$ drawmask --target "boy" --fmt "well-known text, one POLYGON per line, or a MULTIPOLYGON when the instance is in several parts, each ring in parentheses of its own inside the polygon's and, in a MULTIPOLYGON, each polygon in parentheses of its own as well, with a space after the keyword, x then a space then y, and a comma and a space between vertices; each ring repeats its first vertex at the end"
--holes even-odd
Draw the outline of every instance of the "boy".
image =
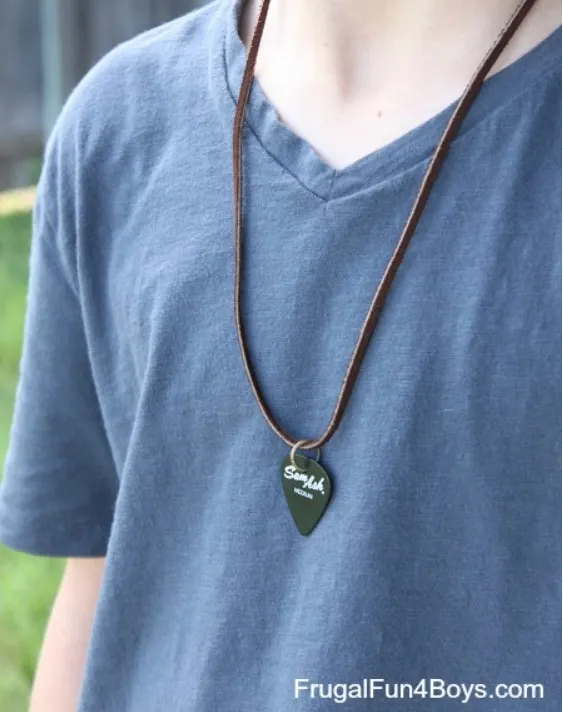
MULTIPOLYGON (((323 451, 320 465, 333 481, 333 496, 306 537, 299 532, 300 515, 278 469, 289 448, 265 423, 242 367, 232 311, 233 275, 231 133, 246 56, 259 9, 254 2, 222 0, 126 43, 109 54, 74 91, 49 142, 35 210, 23 357, 0 501, 0 537, 6 545, 35 554, 69 558, 47 631, 34 686, 31 712, 218 712, 326 710, 332 701, 352 710, 519 710, 556 712, 559 697, 560 345, 560 8, 550 0, 537 0, 494 66, 458 132, 395 278, 339 428, 323 451)), ((287 432, 312 439, 325 427, 370 301, 405 223, 433 151, 466 83, 518 3, 508 0, 392 0, 273 0, 260 48, 243 134, 244 332, 265 401, 287 432)))

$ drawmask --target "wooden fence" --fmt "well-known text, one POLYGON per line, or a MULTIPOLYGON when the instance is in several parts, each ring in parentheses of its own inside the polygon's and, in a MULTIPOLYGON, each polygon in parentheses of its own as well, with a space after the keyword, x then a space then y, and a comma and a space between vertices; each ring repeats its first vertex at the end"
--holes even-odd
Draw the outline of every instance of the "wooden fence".
POLYGON ((42 124, 42 74, 39 11, 38 2, 15 0, 0 0, 0 189, 25 183, 27 166, 25 160, 39 154, 41 150, 42 124))
POLYGON ((204 4, 206 0, 0 0, 0 190, 23 185, 32 181, 34 165, 41 154, 44 135, 67 95, 88 69, 102 56, 118 43, 144 30, 170 20, 204 4))

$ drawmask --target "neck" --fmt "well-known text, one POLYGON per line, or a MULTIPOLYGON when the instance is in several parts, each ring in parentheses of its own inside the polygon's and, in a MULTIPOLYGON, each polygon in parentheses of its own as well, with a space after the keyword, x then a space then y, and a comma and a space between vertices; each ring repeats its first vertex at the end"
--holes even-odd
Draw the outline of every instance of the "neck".
MULTIPOLYGON (((392 81, 417 72, 423 77, 446 71, 468 78, 519 4, 519 0, 376 0, 272 0, 256 67, 256 75, 274 64, 283 69, 286 76, 299 77, 301 81, 328 81, 338 94, 356 96, 371 91, 386 79, 392 81)), ((561 8, 558 0, 538 0, 492 71, 497 71, 515 59, 544 37, 560 23, 561 8)), ((248 46, 259 8, 258 0, 248 0, 241 24, 241 36, 248 46)))

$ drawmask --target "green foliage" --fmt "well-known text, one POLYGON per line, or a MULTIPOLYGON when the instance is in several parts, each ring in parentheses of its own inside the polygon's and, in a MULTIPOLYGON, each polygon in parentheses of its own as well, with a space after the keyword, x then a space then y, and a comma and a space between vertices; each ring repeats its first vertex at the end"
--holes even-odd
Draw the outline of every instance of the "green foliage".
POLYGON ((36 185, 38 182, 41 174, 42 166, 42 157, 37 157, 29 161, 28 172, 29 173, 28 180, 28 185, 36 185))
MULTIPOLYGON (((62 562, 39 557, 31 557, 0 547, 0 711, 5 712, 25 712, 37 656, 47 618, 62 571, 62 562)), ((30 236, 30 215, 23 214, 0 219, 0 471, 7 445, 21 350, 27 283, 30 236)))
POLYGON ((0 219, 0 460, 6 448, 14 391, 18 372, 26 294, 30 229, 29 224, 29 216, 24 214, 0 219))

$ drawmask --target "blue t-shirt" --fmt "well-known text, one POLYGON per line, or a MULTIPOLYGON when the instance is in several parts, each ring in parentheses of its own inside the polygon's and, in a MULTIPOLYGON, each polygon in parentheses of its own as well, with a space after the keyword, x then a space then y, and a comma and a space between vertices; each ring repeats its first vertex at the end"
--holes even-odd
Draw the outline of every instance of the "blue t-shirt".
MULTIPOLYGON (((9 547, 47 556, 108 556, 86 666, 79 712, 270 712, 344 710, 554 712, 559 709, 560 630, 561 28, 485 82, 450 151, 391 289, 341 425, 322 451, 321 462, 333 478, 335 495, 311 536, 299 535, 284 500, 279 466, 290 450, 266 425, 243 370, 233 317, 232 120, 246 54, 236 29, 240 2, 222 0, 124 43, 102 60, 73 93, 49 142, 35 211, 23 356, 0 500, 0 538, 9 547)), ((258 84, 253 85, 245 135, 243 320, 259 384, 278 422, 295 438, 315 438, 324 431, 369 305, 454 104, 399 138, 341 170, 334 170, 281 121, 258 84)))

